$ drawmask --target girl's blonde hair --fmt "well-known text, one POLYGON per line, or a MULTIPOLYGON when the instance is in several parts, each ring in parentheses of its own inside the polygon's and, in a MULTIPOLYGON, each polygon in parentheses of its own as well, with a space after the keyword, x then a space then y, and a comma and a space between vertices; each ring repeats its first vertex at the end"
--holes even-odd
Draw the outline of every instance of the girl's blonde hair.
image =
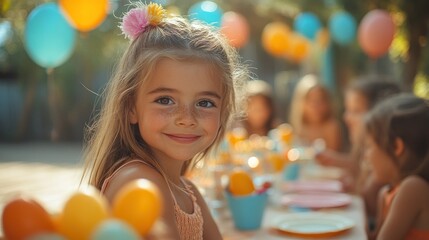
POLYGON ((230 122, 237 114, 241 114, 239 107, 244 99, 243 88, 248 75, 246 69, 240 64, 237 52, 228 43, 226 39, 208 25, 196 22, 191 22, 181 17, 166 17, 156 26, 149 25, 137 38, 132 41, 121 58, 114 74, 103 93, 103 104, 97 120, 87 130, 85 153, 84 157, 85 161, 84 177, 89 177, 90 184, 100 188, 107 177, 125 160, 131 158, 139 158, 156 167, 156 160, 152 157, 150 149, 140 136, 137 126, 130 124, 129 113, 133 107, 139 86, 147 82, 150 78, 158 61, 165 58, 183 61, 203 61, 211 64, 214 75, 222 84, 223 93, 221 111, 221 127, 214 143, 193 159, 187 161, 182 170, 182 174, 190 167, 195 160, 199 160, 219 144, 230 122))
POLYGON ((429 148, 429 101, 417 97, 411 94, 401 94, 383 101, 370 111, 366 117, 365 122, 366 130, 369 135, 384 152, 386 152, 398 167, 403 178, 411 174, 418 174, 428 180, 429 178, 428 164, 429 148), (400 138, 404 144, 404 153, 399 157, 395 155, 396 138, 400 138))
POLYGON ((328 103, 329 108, 327 113, 325 117, 325 121, 331 117, 334 117, 334 111, 332 108, 332 103, 330 98, 330 94, 327 89, 323 86, 319 80, 315 75, 309 74, 300 79, 295 88, 293 96, 291 102, 291 108, 289 116, 289 122, 293 127, 295 132, 300 133, 304 126, 303 121, 304 123, 304 111, 303 113, 304 107, 304 103, 306 98, 308 94, 312 89, 319 88, 323 91, 326 96, 328 103))

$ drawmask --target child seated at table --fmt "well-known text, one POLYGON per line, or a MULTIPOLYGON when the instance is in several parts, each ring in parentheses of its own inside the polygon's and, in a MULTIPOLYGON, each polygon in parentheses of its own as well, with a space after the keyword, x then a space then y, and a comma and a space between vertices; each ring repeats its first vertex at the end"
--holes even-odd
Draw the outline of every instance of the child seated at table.
POLYGON ((390 183, 380 191, 377 221, 377 226, 374 236, 378 239, 411 239, 416 240, 429 239, 429 122, 429 101, 417 97, 411 94, 403 94, 384 101, 378 105, 367 115, 365 123, 366 142, 365 155, 373 170, 374 178, 390 183))
POLYGON ((340 153, 328 149, 316 155, 316 160, 321 164, 327 166, 334 166, 343 168, 345 172, 342 178, 345 191, 355 192, 361 195, 364 199, 370 226, 371 229, 375 215, 378 190, 386 183, 377 181, 371 174, 370 171, 364 161, 363 151, 364 139, 362 139, 362 130, 364 116, 369 111, 379 102, 387 98, 400 93, 400 88, 395 82, 384 79, 378 76, 366 76, 358 79, 348 86, 345 93, 344 106, 345 106, 344 119, 349 135, 349 140, 352 146, 351 152, 347 153, 340 153))
POLYGON ((294 136, 303 144, 312 144, 314 140, 321 138, 325 141, 327 148, 333 150, 340 150, 342 146, 342 139, 341 128, 339 122, 336 118, 328 90, 321 84, 315 75, 306 75, 300 80, 295 88, 291 104, 290 119, 290 123, 294 130, 294 136))
POLYGON ((272 96, 272 89, 270 85, 266 82, 262 80, 252 80, 247 82, 246 91, 247 103, 246 114, 246 118, 240 123, 247 133, 247 136, 251 136, 252 134, 256 134, 260 136, 267 136, 269 131, 277 126, 280 121, 276 119, 275 115, 274 100, 272 96))

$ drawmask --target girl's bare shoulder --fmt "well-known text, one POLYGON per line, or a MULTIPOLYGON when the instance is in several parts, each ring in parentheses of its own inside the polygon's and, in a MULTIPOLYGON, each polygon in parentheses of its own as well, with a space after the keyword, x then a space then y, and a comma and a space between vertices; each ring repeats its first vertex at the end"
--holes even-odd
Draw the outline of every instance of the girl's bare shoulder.
POLYGON ((419 199, 426 202, 429 200, 429 184, 426 180, 421 177, 417 175, 413 175, 406 177, 401 183, 400 188, 398 192, 398 195, 404 196, 404 197, 416 200, 419 199))
POLYGON ((111 178, 107 189, 105 193, 110 202, 116 194, 123 186, 132 181, 138 179, 142 178, 150 180, 162 189, 166 187, 165 181, 163 177, 155 168, 141 160, 130 160, 119 168, 114 174, 111 178))

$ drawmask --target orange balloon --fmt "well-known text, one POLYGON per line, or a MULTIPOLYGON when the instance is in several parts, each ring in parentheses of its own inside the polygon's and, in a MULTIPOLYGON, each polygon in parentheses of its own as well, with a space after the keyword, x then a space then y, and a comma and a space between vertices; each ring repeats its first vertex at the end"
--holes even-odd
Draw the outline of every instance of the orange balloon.
POLYGON ((240 196, 252 194, 255 191, 255 187, 252 179, 250 175, 246 172, 242 170, 235 170, 230 174, 229 179, 229 190, 233 196, 240 196))
POLYGON ((62 9, 65 13, 67 18, 73 27, 74 26, 78 31, 87 32, 92 30, 99 26, 103 22, 106 17, 109 7, 109 0, 59 0, 59 4, 62 9))
POLYGON ((290 46, 289 39, 290 31, 289 27, 285 24, 280 22, 273 22, 266 25, 263 30, 262 35, 262 42, 263 46, 267 52, 275 56, 283 56, 288 50, 290 46))
POLYGON ((113 216, 123 220, 131 226, 140 234, 145 237, 161 214, 162 210, 162 199, 160 191, 156 185, 147 179, 139 179, 130 182, 123 187, 117 194, 114 199, 112 206, 113 216))
POLYGON ((305 59, 308 55, 310 51, 310 44, 307 39, 306 40, 303 36, 296 34, 291 34, 290 41, 290 47, 285 55, 291 60, 298 63, 305 59))
POLYGON ((55 232, 60 232, 61 215, 61 214, 55 214, 50 216, 54 226, 54 229, 57 231, 55 232))
POLYGON ((51 220, 50 216, 47 212, 39 203, 34 200, 20 197, 10 201, 6 204, 3 210, 2 219, 2 226, 4 234, 6 239, 19 240, 23 240, 39 234, 48 233, 54 233, 55 231, 53 222, 51 220))
POLYGON ((107 200, 103 197, 99 191, 94 188, 90 188, 87 190, 73 194, 67 201, 62 212, 59 216, 59 226, 60 232, 70 240, 82 240, 89 239, 93 231, 98 225, 100 223, 109 217, 107 200))
POLYGON ((247 21, 245 17, 238 13, 232 12, 226 12, 222 17, 221 29, 221 33, 226 36, 232 46, 239 48, 243 47, 247 43, 249 35, 249 26, 247 21))

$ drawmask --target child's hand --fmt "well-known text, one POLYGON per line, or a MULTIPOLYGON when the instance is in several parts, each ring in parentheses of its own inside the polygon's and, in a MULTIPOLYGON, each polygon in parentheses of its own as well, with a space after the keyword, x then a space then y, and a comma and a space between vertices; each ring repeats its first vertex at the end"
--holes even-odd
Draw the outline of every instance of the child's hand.
POLYGON ((324 166, 333 166, 335 162, 335 157, 332 151, 328 150, 324 150, 326 151, 322 151, 315 154, 315 158, 318 163, 324 166))

